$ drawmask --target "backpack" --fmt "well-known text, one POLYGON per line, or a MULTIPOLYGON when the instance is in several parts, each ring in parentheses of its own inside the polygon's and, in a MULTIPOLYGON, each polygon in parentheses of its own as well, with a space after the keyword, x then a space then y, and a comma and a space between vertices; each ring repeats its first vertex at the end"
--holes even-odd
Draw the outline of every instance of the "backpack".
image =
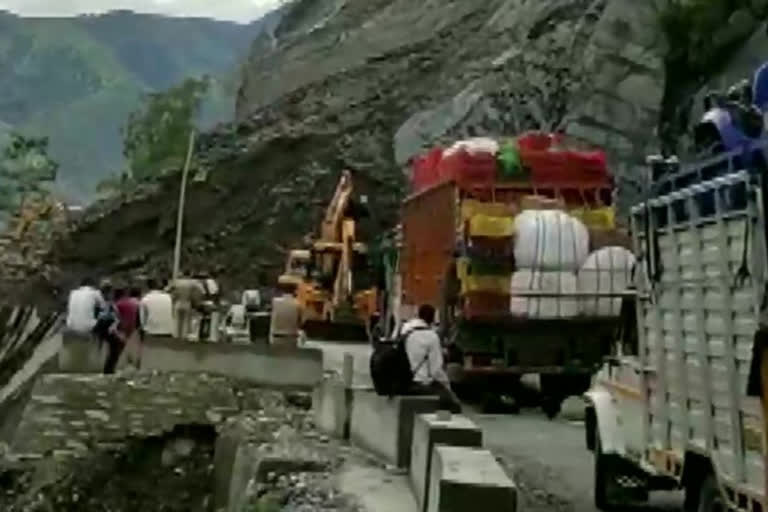
POLYGON ((392 396, 406 394, 413 381, 414 375, 427 360, 428 354, 417 367, 415 371, 411 369, 405 346, 408 337, 415 332, 428 329, 427 327, 416 327, 394 341, 379 341, 374 343, 373 351, 370 361, 370 372, 376 393, 381 396, 392 396))

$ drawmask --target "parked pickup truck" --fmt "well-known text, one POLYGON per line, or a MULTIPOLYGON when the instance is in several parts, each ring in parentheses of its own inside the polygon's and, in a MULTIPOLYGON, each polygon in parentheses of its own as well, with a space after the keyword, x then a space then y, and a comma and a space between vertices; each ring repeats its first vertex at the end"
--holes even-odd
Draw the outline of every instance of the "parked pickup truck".
POLYGON ((760 380, 760 361, 753 361, 753 344, 766 297, 766 239, 761 172, 740 169, 738 154, 727 154, 705 163, 678 167, 672 175, 651 178, 648 198, 631 210, 633 241, 639 261, 637 270, 636 331, 628 330, 616 344, 610 358, 598 373, 588 394, 586 445, 595 455, 595 503, 601 509, 646 500, 650 491, 685 489, 687 510, 706 512, 718 510, 761 511, 765 509, 765 414, 759 398, 747 392, 750 379, 760 380))

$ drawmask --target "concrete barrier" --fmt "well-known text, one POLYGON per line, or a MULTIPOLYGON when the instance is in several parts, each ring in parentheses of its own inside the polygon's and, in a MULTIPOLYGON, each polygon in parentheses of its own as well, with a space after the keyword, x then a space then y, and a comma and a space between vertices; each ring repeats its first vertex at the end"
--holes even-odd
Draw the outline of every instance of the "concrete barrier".
POLYGON ((435 446, 433 453, 430 481, 428 512, 474 512, 478 510, 492 510, 496 512, 515 512, 517 507, 517 492, 515 486, 489 451, 463 447, 435 446))
POLYGON ((323 358, 322 351, 315 349, 278 350, 268 346, 251 345, 247 346, 216 343, 195 343, 172 340, 149 339, 145 341, 142 359, 142 370, 185 371, 212 373, 245 380, 258 385, 313 388, 322 381, 323 369, 323 358))
POLYGON ((236 417, 230 419, 222 428, 216 441, 213 466, 214 486, 214 502, 215 510, 225 512, 243 512, 255 486, 264 483, 271 473, 279 476, 295 473, 315 472, 328 470, 329 462, 297 445, 294 449, 290 443, 282 445, 274 445, 264 442, 264 431, 271 432, 279 430, 282 422, 276 419, 267 421, 255 420, 251 418, 236 417))
POLYGON ((348 439, 352 398, 352 390, 347 387, 341 379, 334 375, 327 375, 319 385, 315 388, 312 399, 312 405, 315 425, 322 432, 340 439, 348 439))
POLYGON ((446 416, 445 420, 440 417, 442 413, 418 415, 415 419, 412 440, 410 474, 411 483, 420 511, 423 512, 427 510, 429 499, 429 484, 433 451, 436 445, 445 445, 478 448, 482 446, 482 431, 474 422, 463 416, 446 416))
POLYGON ((353 390, 352 408, 350 424, 350 437, 353 444, 374 453, 390 464, 403 468, 409 468, 414 419, 416 415, 425 413, 434 412, 438 409, 438 398, 434 396, 404 396, 391 398, 378 396, 373 390, 353 390))
POLYGON ((106 355, 106 345, 102 345, 94 337, 87 335, 81 335, 66 331, 62 335, 62 345, 58 354, 58 363, 59 371, 63 373, 99 373, 103 371, 106 355))
MULTIPOLYGON (((287 387, 313 388, 322 381, 323 369, 323 352, 317 349, 279 350, 268 346, 186 342, 176 340, 150 337, 146 339, 143 345, 141 372, 162 371, 185 372, 202 372, 245 380, 257 385, 287 387)), ((100 348, 98 342, 82 337, 66 336, 59 357, 60 371, 64 373, 93 373, 102 371, 106 348, 100 348)))

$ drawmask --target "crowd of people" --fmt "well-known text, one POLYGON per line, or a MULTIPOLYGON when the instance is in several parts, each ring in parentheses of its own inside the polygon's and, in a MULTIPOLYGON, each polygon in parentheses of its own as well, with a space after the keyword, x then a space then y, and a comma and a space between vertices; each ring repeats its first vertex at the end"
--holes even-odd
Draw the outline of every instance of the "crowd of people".
POLYGON ((174 319, 174 302, 166 281, 147 280, 145 290, 138 286, 127 286, 117 287, 108 282, 104 282, 98 288, 94 279, 87 278, 82 281, 81 286, 71 292, 68 300, 66 326, 70 333, 95 338, 101 346, 106 346, 107 352, 103 370, 105 374, 114 373, 122 356, 124 356, 127 364, 139 368, 141 361, 141 350, 143 341, 146 335, 157 337, 173 337, 175 328, 174 319))

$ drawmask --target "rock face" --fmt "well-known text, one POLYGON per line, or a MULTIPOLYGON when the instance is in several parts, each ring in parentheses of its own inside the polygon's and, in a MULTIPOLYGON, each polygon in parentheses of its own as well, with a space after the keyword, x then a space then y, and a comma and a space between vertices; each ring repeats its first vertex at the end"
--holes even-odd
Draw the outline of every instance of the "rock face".
MULTIPOLYGON (((489 0, 482 2, 442 0, 297 0, 285 8, 279 25, 259 36, 244 67, 237 103, 237 122, 202 137, 197 150, 197 168, 206 171, 207 181, 194 182, 189 190, 183 263, 187 269, 202 265, 238 284, 270 284, 283 266, 285 252, 316 228, 342 169, 355 170, 355 183, 370 196, 375 216, 370 228, 375 232, 395 221, 403 191, 403 169, 411 157, 431 145, 473 135, 505 136, 529 129, 559 129, 605 148, 622 187, 621 206, 632 200, 638 169, 648 152, 655 149, 656 130, 667 89, 665 66, 666 45, 659 20, 665 1, 639 2, 628 0, 489 0)), ((86 270, 97 273, 166 272, 170 266, 179 178, 172 174, 163 181, 131 198, 120 198, 91 211, 73 231, 55 246, 47 262, 63 272, 51 279, 61 284, 86 270)))

